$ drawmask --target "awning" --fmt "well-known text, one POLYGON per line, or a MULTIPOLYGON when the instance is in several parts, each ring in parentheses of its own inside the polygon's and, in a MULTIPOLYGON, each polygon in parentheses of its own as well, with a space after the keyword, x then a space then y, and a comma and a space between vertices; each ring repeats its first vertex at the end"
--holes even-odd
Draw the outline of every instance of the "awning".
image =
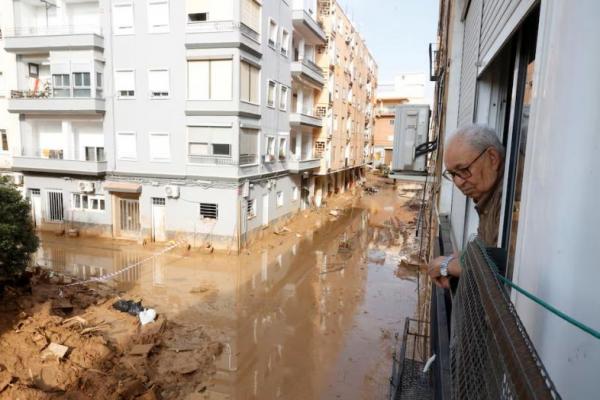
POLYGON ((134 193, 140 193, 142 189, 142 185, 137 183, 129 182, 106 181, 102 184, 105 191, 111 192, 134 193))

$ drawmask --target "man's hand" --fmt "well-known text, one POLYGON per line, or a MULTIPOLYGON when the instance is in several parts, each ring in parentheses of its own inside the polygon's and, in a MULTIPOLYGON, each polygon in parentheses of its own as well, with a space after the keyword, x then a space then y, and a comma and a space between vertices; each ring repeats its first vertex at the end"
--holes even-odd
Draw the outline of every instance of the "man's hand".
POLYGON ((441 276, 440 267, 441 263, 446 260, 447 256, 443 256, 437 257, 431 260, 428 266, 428 273, 431 278, 438 287, 445 288, 450 288, 449 277, 452 276, 459 277, 462 271, 458 257, 458 253, 455 253, 453 259, 449 262, 448 267, 448 277, 441 276))
POLYGON ((428 273, 431 278, 436 285, 441 288, 449 288, 449 278, 447 277, 441 276, 440 270, 440 266, 443 261, 448 257, 445 256, 441 256, 435 258, 431 260, 428 266, 428 273))

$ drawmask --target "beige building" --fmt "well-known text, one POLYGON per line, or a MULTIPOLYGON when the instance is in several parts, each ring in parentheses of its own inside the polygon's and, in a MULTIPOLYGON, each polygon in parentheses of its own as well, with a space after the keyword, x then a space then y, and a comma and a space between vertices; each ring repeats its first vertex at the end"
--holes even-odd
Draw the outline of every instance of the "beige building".
POLYGON ((383 164, 390 166, 392 162, 394 131, 395 107, 402 104, 427 104, 431 101, 426 99, 425 88, 427 77, 421 73, 403 73, 394 77, 393 81, 385 82, 381 82, 377 88, 375 115, 373 134, 373 165, 376 167, 383 164))
POLYGON ((352 23, 335 0, 318 0, 318 20, 326 32, 326 45, 317 46, 316 62, 323 72, 325 84, 319 94, 315 114, 323 119, 322 129, 315 130, 314 141, 314 151, 316 156, 321 158, 321 164, 315 178, 315 203, 319 205, 324 197, 331 194, 345 191, 361 173, 362 168, 370 159, 377 73, 377 66, 365 43, 352 23))

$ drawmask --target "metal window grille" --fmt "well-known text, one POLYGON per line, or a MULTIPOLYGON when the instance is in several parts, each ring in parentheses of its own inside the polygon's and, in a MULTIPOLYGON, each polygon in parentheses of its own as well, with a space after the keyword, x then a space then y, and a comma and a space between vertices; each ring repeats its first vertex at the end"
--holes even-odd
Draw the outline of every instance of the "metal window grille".
POLYGON ((166 203, 166 199, 164 198, 152 198, 152 204, 155 205, 163 205, 163 207, 166 203))
POLYGON ((62 221, 64 218, 63 197, 62 192, 58 191, 47 191, 48 207, 48 219, 51 221, 62 221))
POLYGON ((120 199, 120 224, 121 230, 131 232, 136 232, 140 230, 139 207, 139 201, 130 199, 120 199))
POLYGON ((38 195, 38 197, 41 193, 41 190, 39 189, 30 189, 30 194, 33 195, 38 195))
POLYGON ((218 219, 218 204, 212 203, 200 203, 200 216, 203 218, 214 219, 218 219))
POLYGON ((254 217, 256 215, 256 211, 255 208, 256 203, 255 199, 248 199, 246 204, 247 214, 248 218, 254 217))

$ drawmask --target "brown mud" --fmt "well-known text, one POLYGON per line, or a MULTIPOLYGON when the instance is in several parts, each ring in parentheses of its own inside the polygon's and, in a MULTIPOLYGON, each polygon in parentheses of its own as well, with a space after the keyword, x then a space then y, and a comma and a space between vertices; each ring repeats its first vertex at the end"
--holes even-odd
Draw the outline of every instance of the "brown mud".
POLYGON ((37 271, 30 294, 10 289, 0 306, 0 399, 136 399, 337 399, 373 399, 386 397, 397 332, 401 332, 406 317, 415 315, 419 301, 416 294, 419 242, 414 233, 420 198, 419 185, 398 183, 396 187, 387 179, 370 177, 368 184, 379 191, 367 195, 359 187, 330 199, 324 208, 303 212, 264 231, 262 237, 237 256, 178 248, 129 270, 104 284, 95 283, 63 289, 63 298, 59 294, 60 280, 85 279, 110 273, 142 260, 165 247, 160 245, 141 246, 125 242, 80 238, 60 238, 44 235, 36 262, 54 275, 37 271), (146 307, 155 308, 159 316, 157 321, 141 328, 137 318, 117 311, 110 307, 117 298, 141 299, 146 307), (70 348, 62 359, 41 356, 51 342, 70 348))

